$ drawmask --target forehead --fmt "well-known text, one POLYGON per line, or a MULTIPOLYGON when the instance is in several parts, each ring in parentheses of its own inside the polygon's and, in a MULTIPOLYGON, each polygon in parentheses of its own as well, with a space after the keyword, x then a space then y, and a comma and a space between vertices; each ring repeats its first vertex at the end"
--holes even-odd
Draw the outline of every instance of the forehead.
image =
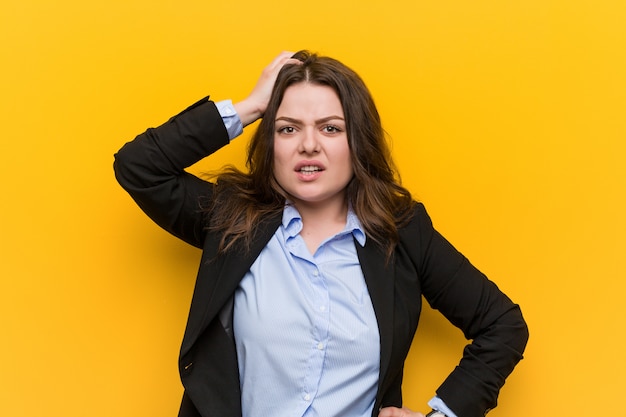
POLYGON ((285 91, 277 112, 277 117, 288 115, 291 116, 328 116, 333 115, 343 117, 343 109, 339 97, 334 89, 328 86, 304 82, 289 86, 285 91))

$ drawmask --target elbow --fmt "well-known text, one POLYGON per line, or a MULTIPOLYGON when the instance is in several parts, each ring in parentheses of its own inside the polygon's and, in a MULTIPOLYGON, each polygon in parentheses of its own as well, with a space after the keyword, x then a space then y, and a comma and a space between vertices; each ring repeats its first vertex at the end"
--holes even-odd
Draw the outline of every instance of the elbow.
POLYGON ((530 335, 529 329, 527 323, 524 318, 520 309, 519 312, 518 336, 520 353, 523 354, 528 342, 530 335))
POLYGON ((128 191, 135 189, 140 188, 143 183, 140 164, 141 156, 135 151, 133 151, 133 142, 129 142, 122 147, 119 151, 114 154, 113 169, 115 178, 122 188, 128 191))
POLYGON ((498 329, 497 333, 500 335, 500 343, 508 347, 513 355, 517 356, 517 361, 521 360, 529 339, 529 328, 518 305, 513 305, 512 309, 508 311, 506 315, 502 316, 499 322, 496 326, 498 329))

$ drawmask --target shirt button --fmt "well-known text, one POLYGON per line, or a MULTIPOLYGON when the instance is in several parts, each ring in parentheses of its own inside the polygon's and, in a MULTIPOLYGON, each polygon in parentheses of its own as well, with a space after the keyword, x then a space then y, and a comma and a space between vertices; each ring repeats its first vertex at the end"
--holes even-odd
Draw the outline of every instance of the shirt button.
POLYGON ((311 399, 310 394, 306 393, 308 394, 305 394, 303 398, 304 398, 305 401, 309 401, 311 399))
POLYGON ((318 275, 319 277, 319 272, 320 271, 317 270, 313 271, 313 276, 317 277, 318 275))
POLYGON ((317 346, 318 350, 323 350, 324 346, 322 342, 319 342, 317 346))
POLYGON ((326 310, 326 306, 322 305, 319 307, 319 309, 321 312, 325 312, 326 310))

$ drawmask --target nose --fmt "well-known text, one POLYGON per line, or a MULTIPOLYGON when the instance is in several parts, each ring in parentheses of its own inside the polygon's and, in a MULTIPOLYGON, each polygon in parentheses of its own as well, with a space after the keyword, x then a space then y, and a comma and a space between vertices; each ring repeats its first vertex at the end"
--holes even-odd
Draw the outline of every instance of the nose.
POLYGON ((319 139, 315 130, 316 129, 308 128, 303 130, 300 142, 300 149, 299 149, 301 153, 311 154, 318 153, 320 146, 319 139))

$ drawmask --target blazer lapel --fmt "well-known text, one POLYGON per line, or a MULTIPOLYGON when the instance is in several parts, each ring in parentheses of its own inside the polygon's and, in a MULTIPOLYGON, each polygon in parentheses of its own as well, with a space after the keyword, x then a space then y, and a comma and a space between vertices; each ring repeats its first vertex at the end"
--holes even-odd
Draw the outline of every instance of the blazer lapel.
MULTIPOLYGON (((187 325, 181 349, 182 354, 186 354, 212 320, 220 313, 224 306, 228 304, 241 280, 248 271, 260 253, 267 244, 280 224, 282 213, 278 213, 261 221, 256 230, 255 235, 250 247, 247 251, 243 247, 234 248, 221 258, 209 261, 216 251, 208 250, 205 246, 205 255, 202 262, 211 262, 202 266, 198 275, 187 325)), ((208 247, 216 247, 217 238, 213 238, 214 243, 208 243, 208 247)))
POLYGON ((379 389, 383 381, 383 377, 387 372, 391 357, 393 337, 394 285, 394 278, 393 261, 386 262, 386 257, 381 248, 369 239, 364 247, 363 247, 355 241, 357 252, 366 283, 377 319, 380 337, 380 368, 379 389))
MULTIPOLYGON (((186 354, 211 321, 215 319, 234 293, 239 283, 280 225, 282 213, 264 219, 257 228, 256 234, 249 251, 237 249, 201 269, 197 281, 181 351, 182 355, 186 354)), ((379 246, 369 240, 364 247, 355 241, 358 256, 376 316, 380 335, 380 373, 379 388, 388 370, 391 357, 393 337, 394 285, 394 270, 392 261, 386 262, 385 254, 379 246)))

